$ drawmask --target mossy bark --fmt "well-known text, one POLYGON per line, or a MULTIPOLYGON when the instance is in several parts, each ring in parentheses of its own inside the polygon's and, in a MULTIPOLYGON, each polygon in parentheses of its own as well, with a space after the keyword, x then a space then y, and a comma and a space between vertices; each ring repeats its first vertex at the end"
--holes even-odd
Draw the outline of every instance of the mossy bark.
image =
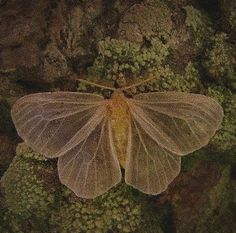
POLYGON ((194 232, 198 233, 213 232, 233 232, 235 207, 235 184, 234 180, 236 159, 236 39, 235 0, 204 1, 186 0, 163 1, 159 0, 111 0, 82 1, 71 0, 0 1, 0 157, 0 175, 5 174, 1 181, 0 212, 0 231, 5 233, 36 232, 55 232, 59 229, 68 232, 78 229, 82 232, 87 232, 81 227, 80 216, 81 206, 85 206, 86 216, 83 220, 86 226, 98 216, 99 220, 93 225, 97 232, 112 230, 119 232, 161 233, 194 232), (107 213, 90 214, 93 210, 102 206, 100 201, 84 204, 84 200, 79 200, 67 193, 58 181, 55 163, 26 148, 16 152, 20 155, 13 160, 16 143, 20 141, 13 126, 10 115, 10 109, 15 100, 26 94, 38 92, 61 90, 96 92, 108 97, 111 93, 97 88, 76 83, 75 78, 82 77, 109 86, 122 86, 142 80, 151 75, 157 78, 151 82, 130 90, 130 96, 140 92, 161 91, 181 91, 205 94, 214 98, 223 105, 225 116, 221 128, 206 148, 184 158, 182 172, 165 193, 154 197, 144 196, 126 186, 105 196, 106 210, 112 214, 111 223, 104 221, 107 213), (118 205, 125 200, 118 212, 112 212, 117 207, 110 204, 111 200, 118 205), (44 223, 44 230, 40 229, 41 223, 44 223), (27 205, 27 197, 32 201, 27 205), (44 195, 35 195, 38 191, 44 195))

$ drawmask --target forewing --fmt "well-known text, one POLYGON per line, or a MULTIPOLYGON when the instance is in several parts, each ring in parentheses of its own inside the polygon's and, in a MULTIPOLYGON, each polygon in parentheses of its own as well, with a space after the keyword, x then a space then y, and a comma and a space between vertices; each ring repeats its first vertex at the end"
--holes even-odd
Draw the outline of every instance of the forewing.
POLYGON ((127 99, 131 116, 129 131, 126 168, 125 171, 125 179, 126 183, 134 187, 147 194, 157 194, 162 192, 167 188, 169 183, 177 176, 180 171, 181 156, 198 149, 207 144, 216 131, 219 127, 223 117, 223 111, 220 105, 214 100, 208 97, 202 95, 172 92, 156 93, 141 94, 134 97, 134 99, 127 99))
POLYGON ((104 193, 108 190, 115 185, 120 182, 121 178, 121 173, 119 163, 115 151, 112 137, 111 126, 108 118, 104 118, 93 130, 91 134, 84 138, 77 146, 70 150, 63 156, 58 159, 58 165, 59 177, 62 183, 68 187, 73 190, 76 195, 83 198, 94 198, 104 193))
POLYGON ((133 118, 132 117, 129 129, 128 149, 127 152, 128 159, 126 163, 125 174, 125 182, 130 185, 145 193, 154 195, 158 194, 162 192, 167 188, 169 183, 179 174, 180 170, 180 162, 181 164, 180 156, 175 155, 162 147, 145 132, 142 125, 133 118))
POLYGON ((32 147, 36 151, 41 153, 48 157, 59 157, 78 144, 91 133, 94 128, 103 120, 105 113, 104 101, 103 97, 97 95, 72 92, 50 92, 46 93, 40 93, 28 95, 19 99, 14 105, 11 112, 13 121, 16 127, 18 133, 28 145, 32 147))
POLYGON ((138 121, 147 134, 160 146, 175 154, 184 155, 192 152, 206 145, 219 128, 223 117, 223 111, 221 106, 213 99, 203 95, 177 92, 155 92, 153 93, 141 94, 134 97, 134 99, 129 99, 130 110, 133 118, 138 121))

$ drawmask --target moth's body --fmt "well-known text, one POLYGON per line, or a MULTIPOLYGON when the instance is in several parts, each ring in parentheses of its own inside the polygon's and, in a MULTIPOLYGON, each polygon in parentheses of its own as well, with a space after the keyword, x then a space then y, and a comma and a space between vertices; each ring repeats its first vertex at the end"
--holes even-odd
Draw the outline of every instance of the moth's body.
POLYGON ((129 107, 127 103, 126 98, 123 93, 123 92, 119 91, 115 91, 112 96, 112 97, 108 102, 108 108, 109 114, 111 121, 112 130, 114 139, 114 143, 116 150, 118 159, 122 167, 125 168, 126 159, 127 155, 128 130, 129 129, 130 115, 129 107))

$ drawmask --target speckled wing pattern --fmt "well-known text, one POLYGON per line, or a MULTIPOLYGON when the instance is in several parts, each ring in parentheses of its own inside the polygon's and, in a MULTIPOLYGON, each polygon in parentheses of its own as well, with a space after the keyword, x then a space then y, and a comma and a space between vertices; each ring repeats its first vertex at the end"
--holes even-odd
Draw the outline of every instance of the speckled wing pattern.
POLYGON ((181 156, 188 154, 206 145, 219 127, 223 117, 223 111, 221 106, 213 99, 202 95, 177 92, 155 92, 151 93, 140 94, 131 99, 127 100, 130 108, 131 116, 127 153, 128 156, 126 165, 125 178, 126 183, 148 194, 157 194, 163 192, 171 181, 178 175, 180 168, 181 156))
POLYGON ((19 99, 13 106, 11 114, 18 133, 30 147, 50 158, 54 158, 59 157, 58 164, 59 177, 62 183, 74 191, 76 195, 86 198, 93 198, 105 192, 121 180, 121 174, 118 160, 114 148, 111 132, 110 122, 106 114, 105 100, 101 96, 92 94, 68 92, 50 92, 46 93, 40 93, 28 95, 19 99))

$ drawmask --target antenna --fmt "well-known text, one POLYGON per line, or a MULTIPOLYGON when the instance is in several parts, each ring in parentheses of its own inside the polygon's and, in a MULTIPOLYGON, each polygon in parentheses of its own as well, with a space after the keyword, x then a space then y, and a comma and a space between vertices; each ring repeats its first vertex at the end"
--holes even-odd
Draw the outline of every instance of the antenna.
POLYGON ((116 88, 105 86, 103 86, 103 85, 88 81, 84 79, 77 78, 76 80, 77 80, 83 83, 91 85, 105 89, 111 90, 113 91, 118 90, 122 91, 135 87, 150 81, 156 79, 157 77, 158 76, 153 76, 151 77, 146 79, 131 85, 124 87, 120 88, 116 88))
POLYGON ((117 89, 115 88, 109 87, 94 83, 95 82, 91 82, 83 79, 75 79, 83 83, 95 86, 105 89, 111 90, 115 91, 117 89))
POLYGON ((136 83, 128 86, 126 87, 120 88, 121 91, 129 89, 140 85, 150 81, 157 78, 157 76, 153 77, 154 76, 151 77, 136 83))

